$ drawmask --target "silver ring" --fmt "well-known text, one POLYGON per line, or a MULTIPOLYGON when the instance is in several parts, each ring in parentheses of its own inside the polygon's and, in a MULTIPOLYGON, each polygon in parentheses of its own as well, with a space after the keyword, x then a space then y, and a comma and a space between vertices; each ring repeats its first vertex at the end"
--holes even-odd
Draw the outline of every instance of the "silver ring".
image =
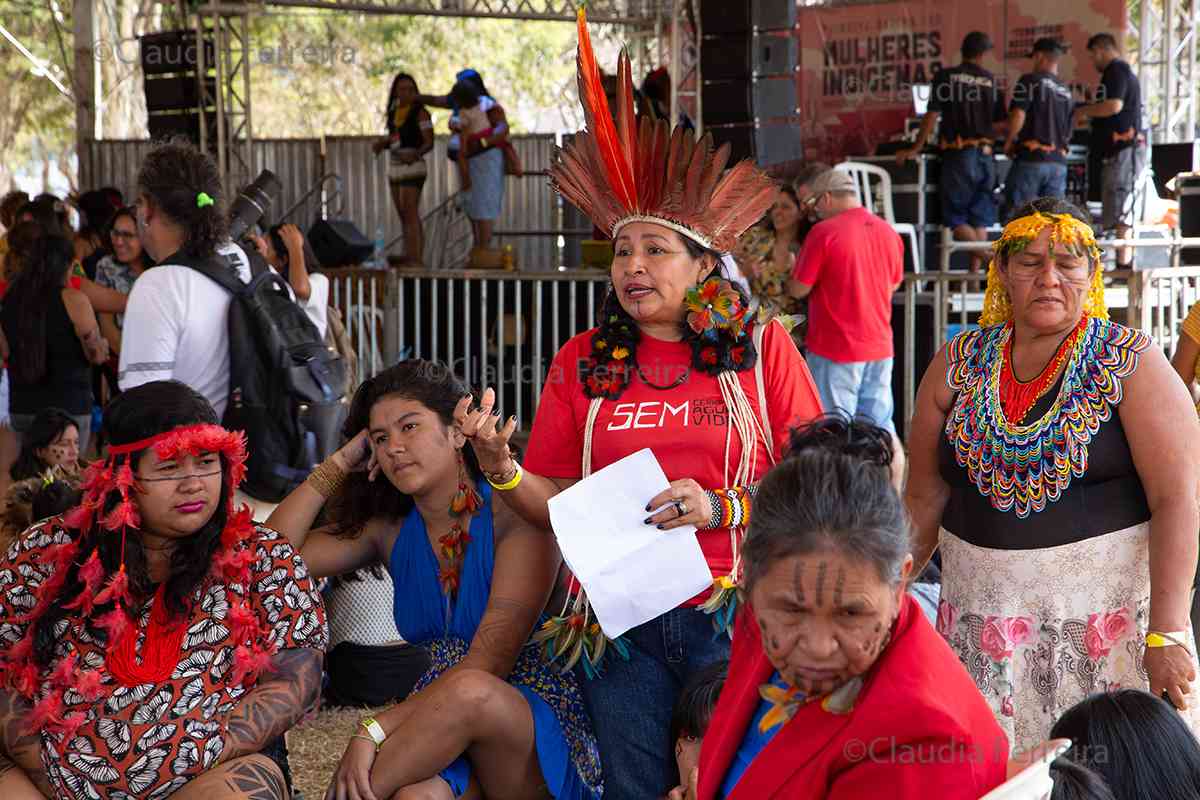
POLYGON ((688 513, 686 505, 684 501, 680 500, 674 502, 678 513, 678 517, 684 516, 688 513))

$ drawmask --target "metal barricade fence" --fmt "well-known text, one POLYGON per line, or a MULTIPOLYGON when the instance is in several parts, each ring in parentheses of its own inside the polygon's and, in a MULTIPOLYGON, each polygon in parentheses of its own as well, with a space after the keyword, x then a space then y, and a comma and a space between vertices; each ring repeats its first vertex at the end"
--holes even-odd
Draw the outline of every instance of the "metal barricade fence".
MULTIPOLYGON (((418 357, 445 362, 470 386, 495 388, 500 413, 517 417, 521 430, 528 430, 546 384, 564 377, 550 370, 553 356, 569 338, 595 325, 608 284, 607 272, 583 270, 536 274, 481 270, 459 271, 344 270, 331 273, 331 303, 341 311, 359 359, 360 379, 365 379, 404 358, 418 357)), ((943 271, 907 275, 892 304, 901 346, 896 354, 897 396, 906 435, 917 388, 931 357, 954 335, 977 324, 983 304, 983 275, 943 271)), ((1113 320, 1148 332, 1169 355, 1176 348, 1181 324, 1190 306, 1200 299, 1200 266, 1142 270, 1119 270, 1106 272, 1106 297, 1113 320)))

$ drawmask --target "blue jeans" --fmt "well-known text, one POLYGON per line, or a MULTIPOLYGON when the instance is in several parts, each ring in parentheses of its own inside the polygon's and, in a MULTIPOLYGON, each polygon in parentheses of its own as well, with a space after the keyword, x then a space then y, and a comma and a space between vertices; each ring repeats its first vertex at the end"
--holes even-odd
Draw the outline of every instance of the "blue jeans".
POLYGON ((893 358, 888 358, 874 361, 839 363, 811 353, 806 356, 810 372, 818 389, 825 412, 832 412, 840 408, 851 416, 864 416, 879 426, 895 433, 892 381, 893 358))
POLYGON ((965 148, 958 150, 946 150, 941 155, 940 193, 943 224, 951 229, 964 224, 977 228, 985 228, 997 223, 997 210, 993 191, 995 187, 995 164, 991 154, 985 154, 980 148, 965 148))
POLYGON ((1067 168, 1065 163, 1019 159, 1014 162, 1007 177, 1005 191, 1010 218, 1022 206, 1030 201, 1043 197, 1064 198, 1066 191, 1067 168))
POLYGON ((600 751, 606 800, 642 800, 663 796, 679 782, 670 731, 673 708, 682 690, 694 674, 715 661, 729 658, 730 640, 725 634, 716 635, 710 616, 694 608, 677 608, 626 633, 630 659, 626 662, 613 654, 606 658, 604 676, 590 680, 577 668, 579 681, 600 751))

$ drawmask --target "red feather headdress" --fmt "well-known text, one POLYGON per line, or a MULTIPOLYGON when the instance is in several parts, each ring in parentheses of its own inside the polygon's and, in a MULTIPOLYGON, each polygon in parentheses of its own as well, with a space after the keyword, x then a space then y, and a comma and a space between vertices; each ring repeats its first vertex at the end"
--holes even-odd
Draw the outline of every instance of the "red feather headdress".
POLYGON ((707 248, 722 252, 732 249, 738 237, 772 206, 778 190, 776 184, 749 161, 742 161, 726 171, 729 155, 728 143, 714 151, 709 134, 696 141, 694 133, 678 125, 672 133, 667 122, 643 117, 639 125, 635 117, 630 59, 623 50, 618 63, 615 121, 608 104, 588 32, 583 8, 578 11, 578 86, 587 126, 564 148, 560 149, 550 171, 553 188, 590 217, 594 224, 615 238, 623 225, 641 220, 667 226, 707 248))

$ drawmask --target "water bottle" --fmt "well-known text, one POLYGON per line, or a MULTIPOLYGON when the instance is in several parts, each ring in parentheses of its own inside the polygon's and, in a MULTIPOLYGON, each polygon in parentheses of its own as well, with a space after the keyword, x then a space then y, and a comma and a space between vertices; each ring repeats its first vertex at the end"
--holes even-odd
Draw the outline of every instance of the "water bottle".
POLYGON ((375 269, 386 269, 388 265, 385 252, 386 243, 385 238, 384 228, 381 224, 376 230, 374 242, 374 254, 371 267, 375 269))

